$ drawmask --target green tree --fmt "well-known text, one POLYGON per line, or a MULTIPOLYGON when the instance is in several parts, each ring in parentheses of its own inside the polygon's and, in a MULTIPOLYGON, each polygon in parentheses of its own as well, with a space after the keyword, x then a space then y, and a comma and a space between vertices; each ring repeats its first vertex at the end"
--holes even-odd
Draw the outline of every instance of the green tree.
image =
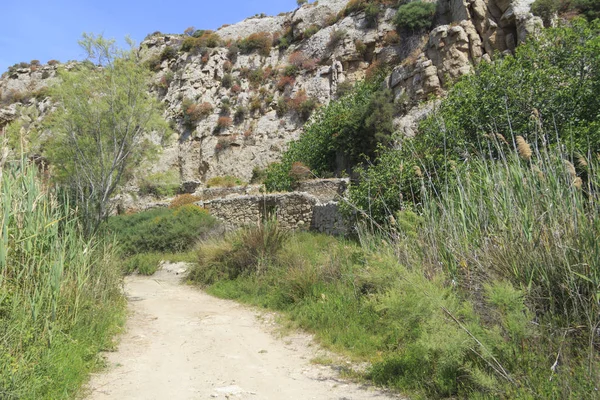
POLYGON ((66 185, 76 199, 76 204, 84 219, 88 233, 96 230, 101 222, 110 214, 110 199, 128 171, 145 157, 155 146, 148 138, 148 133, 159 133, 163 138, 168 131, 167 123, 161 118, 159 102, 149 94, 147 87, 149 73, 139 62, 133 49, 133 43, 129 42, 131 49, 126 51, 118 48, 113 40, 106 39, 102 36, 84 34, 80 44, 87 54, 87 60, 70 70, 63 69, 59 73, 62 82, 52 89, 52 94, 59 106, 47 125, 53 134, 46 146, 47 157, 54 168, 56 181, 66 185))

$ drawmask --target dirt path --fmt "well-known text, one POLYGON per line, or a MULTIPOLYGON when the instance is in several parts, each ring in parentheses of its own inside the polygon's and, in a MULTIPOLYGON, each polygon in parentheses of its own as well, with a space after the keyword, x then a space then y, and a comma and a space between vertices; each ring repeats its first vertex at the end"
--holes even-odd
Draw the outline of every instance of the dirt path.
POLYGON ((179 279, 174 273, 160 271, 153 277, 131 277, 126 280, 126 289, 132 314, 117 352, 108 354, 109 370, 93 377, 89 385, 90 400, 125 399, 166 399, 170 400, 189 399, 226 399, 287 400, 328 399, 342 400, 377 399, 398 399, 393 395, 341 381, 331 367, 314 365, 309 362, 319 351, 307 335, 297 334, 280 339, 275 336, 273 324, 260 318, 259 313, 237 303, 217 299, 193 288, 180 284, 179 279))

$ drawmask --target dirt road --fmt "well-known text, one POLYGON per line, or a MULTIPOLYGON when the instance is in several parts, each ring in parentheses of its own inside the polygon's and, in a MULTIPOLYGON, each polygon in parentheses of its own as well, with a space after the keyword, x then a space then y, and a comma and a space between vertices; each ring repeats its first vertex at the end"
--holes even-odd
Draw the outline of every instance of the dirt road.
POLYGON ((153 277, 130 277, 125 280, 131 315, 117 352, 108 354, 109 370, 93 377, 89 385, 89 400, 165 399, 169 400, 190 399, 231 399, 280 400, 334 399, 338 400, 395 399, 399 397, 340 380, 332 367, 311 364, 310 360, 321 352, 306 334, 298 334, 277 338, 273 324, 258 312, 239 304, 214 298, 194 288, 180 284, 178 276, 171 272, 160 271, 153 277))

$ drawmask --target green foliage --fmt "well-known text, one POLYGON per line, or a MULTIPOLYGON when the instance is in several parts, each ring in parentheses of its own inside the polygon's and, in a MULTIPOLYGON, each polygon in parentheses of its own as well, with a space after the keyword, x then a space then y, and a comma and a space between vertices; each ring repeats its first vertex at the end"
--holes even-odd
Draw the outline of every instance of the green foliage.
POLYGON ((185 126, 189 129, 193 129, 199 121, 206 118, 213 113, 214 109, 211 103, 205 102, 198 104, 190 99, 186 98, 182 102, 181 109, 183 116, 183 122, 185 126))
POLYGON ((110 201, 122 180, 155 146, 147 140, 145 134, 152 131, 165 134, 169 129, 160 112, 161 107, 156 99, 148 92, 149 72, 139 64, 133 48, 127 52, 117 49, 112 40, 106 40, 102 36, 84 35, 80 43, 90 59, 94 59, 100 68, 90 62, 70 71, 59 70, 61 83, 52 88, 52 96, 59 106, 48 120, 48 128, 53 132, 45 146, 47 158, 53 166, 56 180, 69 187, 88 232, 95 231, 111 212, 110 201))
POLYGON ((516 136, 521 135, 537 149, 560 142, 570 153, 593 154, 600 150, 600 98, 595 95, 600 89, 600 22, 589 23, 577 19, 572 25, 546 30, 537 41, 530 41, 518 47, 514 56, 479 65, 475 74, 464 77, 451 88, 447 97, 433 114, 422 122, 417 139, 405 139, 397 149, 386 152, 372 168, 359 170, 360 182, 350 188, 351 210, 355 207, 381 222, 407 204, 421 202, 421 181, 432 182, 438 189, 453 179, 451 172, 454 167, 472 156, 497 158, 498 154, 516 146, 516 136))
POLYGON ((142 253, 138 254, 135 254, 125 259, 122 263, 122 269, 125 274, 131 274, 137 271, 139 274, 149 276, 154 274, 158 269, 162 260, 162 254, 158 253, 142 253))
POLYGON ((215 187, 225 187, 229 188, 237 186, 241 186, 245 183, 240 179, 233 176, 227 175, 225 176, 219 176, 213 177, 207 180, 206 185, 208 188, 215 187))
POLYGON ((576 0, 572 1, 566 0, 535 0, 531 6, 531 11, 534 15, 542 17, 545 26, 549 26, 554 15, 568 14, 573 13, 581 14, 590 21, 600 18, 600 3, 595 0, 576 0))
POLYGON ((223 87, 228 89, 229 88, 232 86, 233 82, 233 77, 232 75, 228 73, 229 74, 225 74, 221 80, 221 83, 223 87))
POLYGON ((170 60, 176 57, 177 55, 177 51, 172 47, 168 46, 161 52, 160 57, 160 61, 169 60, 170 60))
POLYGON ((405 30, 413 32, 420 32, 431 28, 436 11, 436 3, 430 3, 417 0, 400 6, 394 18, 394 22, 398 30, 405 30))
POLYGON ((103 241, 98 237, 82 237, 80 223, 67 204, 48 190, 37 175, 38 169, 34 164, 22 160, 4 165, 4 159, 0 165, 0 195, 2 202, 0 209, 0 309, 0 397, 7 399, 58 399, 75 397, 80 387, 88 378, 88 374, 101 366, 99 352, 112 347, 111 338, 118 330, 125 316, 125 302, 121 292, 121 277, 111 244, 103 241))
POLYGON ((260 32, 252 34, 238 43, 238 47, 243 54, 248 54, 254 51, 258 51, 261 55, 265 56, 269 55, 273 44, 273 40, 271 34, 264 32, 260 32))
MULTIPOLYGON (((110 217, 107 228, 109 233, 114 234, 120 246, 123 255, 128 256, 138 254, 158 252, 172 253, 184 251, 194 246, 196 242, 209 233, 218 225, 215 218, 209 215, 207 211, 193 204, 188 204, 174 209, 170 208, 154 209, 134 214, 110 217)), ((138 267, 140 262, 145 261, 144 255, 132 260, 138 267)))
POLYGON ((182 42, 180 50, 183 52, 192 52, 190 53, 205 55, 207 51, 207 48, 214 48, 220 46, 222 42, 221 38, 215 33, 213 31, 207 30, 206 31, 198 30, 191 36, 186 37, 182 42))
POLYGON ((250 180, 251 185, 252 184, 262 184, 265 180, 267 175, 266 174, 266 169, 255 166, 252 171, 252 176, 250 180))
POLYGON ((163 172, 158 172, 150 174, 141 179, 139 186, 140 194, 145 195, 152 195, 160 198, 163 197, 169 197, 174 195, 179 191, 180 185, 180 180, 179 173, 174 170, 168 170, 163 172))
POLYGON ((199 283, 206 284, 212 283, 219 279, 234 279, 239 276, 253 274, 262 274, 273 262, 274 258, 289 237, 278 225, 275 221, 268 221, 260 225, 242 229, 222 240, 215 240, 206 242, 199 246, 198 257, 198 264, 190 271, 188 278, 199 283))
MULTIPOLYGON (((394 113, 391 94, 387 91, 380 90, 380 81, 376 80, 360 83, 347 95, 320 109, 307 125, 301 139, 291 143, 289 149, 284 153, 281 163, 269 166, 266 183, 268 191, 285 191, 291 188, 293 181, 288 175, 293 163, 298 161, 304 163, 317 175, 330 174, 339 169, 347 169, 374 156, 380 143, 387 143, 392 133, 391 121, 394 113), (341 166, 335 162, 342 157, 345 161, 341 166)), ((287 101, 281 105, 287 111, 292 103, 287 101)))
POLYGON ((318 32, 321 28, 317 25, 314 24, 309 26, 304 30, 303 35, 303 36, 305 39, 309 38, 318 32))

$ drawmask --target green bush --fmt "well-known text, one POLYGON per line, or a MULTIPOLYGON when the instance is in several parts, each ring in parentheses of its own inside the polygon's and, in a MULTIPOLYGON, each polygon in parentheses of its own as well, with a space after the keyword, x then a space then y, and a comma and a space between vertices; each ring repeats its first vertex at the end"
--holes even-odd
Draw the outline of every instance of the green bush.
POLYGON ((162 258, 162 254, 158 253, 143 253, 139 254, 135 254, 131 256, 126 258, 122 263, 122 269, 125 274, 131 274, 137 271, 139 274, 149 276, 154 274, 158 269, 160 265, 162 258))
POLYGON ((207 180, 206 183, 207 188, 216 187, 225 187, 229 188, 237 186, 241 186, 245 183, 240 179, 233 176, 227 175, 225 176, 219 176, 213 177, 207 180))
POLYGON ((269 55, 273 44, 273 40, 271 34, 264 32, 260 32, 252 34, 238 43, 238 47, 243 54, 248 54, 254 51, 258 51, 261 55, 265 56, 269 55))
POLYGON ((572 25, 546 30, 537 41, 530 41, 518 47, 515 55, 479 65, 474 74, 464 77, 452 87, 438 109, 421 123, 417 139, 404 139, 397 149, 387 151, 372 168, 358 170, 361 180, 350 188, 351 206, 367 212, 379 222, 403 207, 421 202, 421 181, 430 182, 439 187, 454 178, 449 172, 457 165, 472 157, 499 157, 499 152, 516 146, 516 136, 521 135, 537 149, 560 142, 570 153, 593 154, 600 150, 600 99, 595 93, 600 92, 600 53, 596 51, 600 43, 600 22, 587 23, 583 20, 575 20, 572 25))
POLYGON ((203 284, 210 284, 222 279, 234 279, 243 275, 260 274, 265 272, 273 263, 277 254, 288 238, 288 234, 280 228, 276 221, 268 221, 257 226, 244 228, 230 235, 226 239, 214 240, 202 243, 199 247, 198 254, 198 264, 189 272, 188 279, 203 284))
POLYGON ((575 13, 585 16, 589 22, 599 18, 600 18, 600 3, 595 0, 576 0, 572 1, 566 0, 535 0, 531 6, 531 12, 535 15, 541 17, 546 27, 550 26, 551 19, 555 15, 569 14, 575 13))
MULTIPOLYGON (((374 157, 378 145, 389 142, 393 129, 391 122, 395 111, 393 106, 391 92, 380 89, 380 80, 376 80, 360 83, 347 95, 318 110, 306 127, 299 141, 290 143, 289 149, 284 153, 281 163, 274 164, 268 168, 266 186, 268 191, 289 191, 293 183, 289 175, 292 164, 298 161, 304 163, 318 176, 329 175, 339 170, 349 170, 356 165, 374 157), (338 165, 339 159, 344 160, 338 165)), ((278 114, 282 115, 293 106, 300 111, 304 104, 280 98, 278 105, 278 114)), ((305 106, 311 110, 314 105, 310 103, 305 106)))
POLYGON ((111 217, 108 222, 108 232, 114 234, 124 255, 128 256, 136 254, 157 252, 172 253, 184 251, 190 248, 205 235, 211 232, 217 225, 216 219, 209 215, 207 211, 193 204, 188 204, 174 209, 166 208, 154 209, 134 214, 111 217))
POLYGON ((177 51, 172 47, 168 46, 161 52, 160 57, 160 61, 169 60, 175 58, 177 55, 177 51))
POLYGON ((398 30, 405 30, 413 32, 419 32, 427 30, 432 26, 436 11, 436 3, 429 3, 416 0, 400 6, 394 18, 394 22, 398 30))
POLYGON ((175 195, 179 191, 180 183, 179 172, 172 170, 154 173, 142 178, 139 184, 139 192, 143 195, 150 195, 158 197, 167 197, 175 195))
POLYGON ((233 77, 231 74, 227 73, 228 74, 225 74, 221 80, 221 83, 224 88, 228 88, 227 89, 231 87, 233 83, 233 77))

